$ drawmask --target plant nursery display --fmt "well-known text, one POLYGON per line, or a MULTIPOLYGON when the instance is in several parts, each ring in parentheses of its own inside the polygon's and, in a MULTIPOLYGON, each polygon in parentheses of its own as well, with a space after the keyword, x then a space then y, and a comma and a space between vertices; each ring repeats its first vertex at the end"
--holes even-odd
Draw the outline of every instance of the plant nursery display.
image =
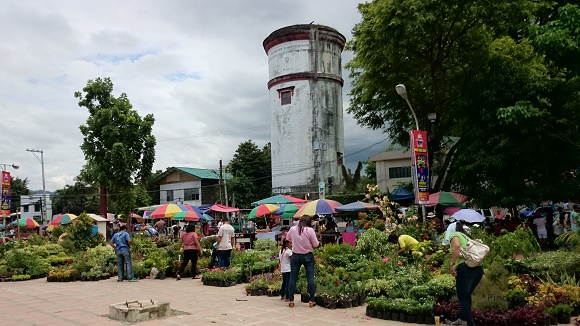
MULTIPOLYGON (((442 235, 434 235, 429 223, 424 224, 414 215, 417 210, 409 209, 406 215, 396 213, 396 204, 392 203, 373 186, 368 186, 369 194, 358 199, 380 206, 380 210, 355 214, 358 230, 355 244, 327 244, 314 250, 316 295, 309 299, 304 269, 300 269, 296 290, 305 302, 314 301, 322 309, 346 309, 366 304, 366 315, 373 318, 423 324, 434 324, 436 320, 456 320, 459 316, 459 305, 456 297, 455 278, 449 274, 450 254, 449 247, 440 245, 442 235), (412 235, 420 242, 413 250, 398 254, 399 246, 388 242, 391 233, 412 235)), ((476 227, 470 228, 473 239, 479 239, 489 247, 489 253, 481 263, 484 274, 472 297, 473 314, 477 325, 545 325, 553 323, 568 323, 580 313, 580 246, 567 245, 543 252, 532 230, 523 222, 512 232, 503 232, 498 236, 476 227)), ((17 281, 46 277, 48 282, 96 281, 116 275, 116 257, 113 248, 98 238, 90 238, 81 224, 74 226, 59 226, 57 235, 70 234, 66 236, 49 238, 31 237, 28 241, 8 242, 0 245, 0 280, 17 281)), ((267 239, 253 241, 253 249, 233 250, 231 257, 231 267, 226 269, 214 268, 211 263, 213 244, 216 240, 216 236, 207 236, 200 239, 203 254, 196 265, 203 285, 221 287, 237 286, 248 296, 275 296, 278 301, 283 278, 278 268, 280 249, 275 241, 267 239)), ((143 235, 133 235, 131 249, 134 275, 139 278, 147 278, 154 268, 165 278, 175 277, 182 258, 177 242, 143 235)), ((183 276, 192 276, 191 270, 188 266, 183 276)), ((86 214, 81 214, 77 219, 82 222, 86 214)))

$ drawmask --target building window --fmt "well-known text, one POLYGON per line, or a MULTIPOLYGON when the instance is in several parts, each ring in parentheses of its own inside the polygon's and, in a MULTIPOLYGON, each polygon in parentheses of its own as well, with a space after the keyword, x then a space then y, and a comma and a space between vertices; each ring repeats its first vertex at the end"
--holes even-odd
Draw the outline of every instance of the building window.
POLYGON ((40 212, 41 210, 41 204, 38 202, 34 204, 34 211, 36 212, 40 212))
POLYGON ((281 105, 284 105, 291 104, 291 92, 289 91, 283 91, 285 92, 281 92, 281 105))
POLYGON ((166 193, 166 202, 172 202, 174 199, 174 195, 173 190, 167 190, 166 193))
POLYGON ((29 206, 28 205, 24 205, 23 208, 23 212, 29 212, 29 206))
POLYGON ((411 168, 412 167, 409 166, 405 167, 397 167, 389 168, 389 177, 390 179, 401 178, 407 178, 411 177, 411 168))
POLYGON ((199 200, 200 199, 200 195, 199 188, 191 188, 187 189, 184 189, 184 193, 185 201, 199 200))
POLYGON ((279 98, 281 99, 281 105, 286 105, 291 104, 292 98, 292 97, 294 94, 294 86, 290 87, 288 87, 279 89, 277 90, 279 94, 279 98))
POLYGON ((344 165, 343 164, 343 153, 339 152, 337 152, 337 164, 340 166, 344 165))

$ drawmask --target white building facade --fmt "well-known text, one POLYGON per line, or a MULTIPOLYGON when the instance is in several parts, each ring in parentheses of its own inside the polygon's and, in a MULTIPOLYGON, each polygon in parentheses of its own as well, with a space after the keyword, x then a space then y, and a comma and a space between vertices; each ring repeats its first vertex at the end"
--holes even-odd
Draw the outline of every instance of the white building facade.
POLYGON ((338 192, 342 182, 341 168, 344 158, 344 137, 342 91, 343 81, 342 76, 341 55, 346 40, 344 36, 334 29, 326 26, 310 24, 288 26, 275 31, 264 40, 263 45, 268 56, 269 68, 269 87, 271 115, 271 140, 272 186, 273 193, 298 193, 319 192, 321 186, 328 191, 338 192))
POLYGON ((50 196, 46 195, 46 201, 45 206, 46 210, 46 221, 42 221, 42 203, 44 199, 42 194, 35 194, 31 195, 20 195, 20 218, 29 218, 33 219, 42 225, 52 220, 52 204, 50 196))

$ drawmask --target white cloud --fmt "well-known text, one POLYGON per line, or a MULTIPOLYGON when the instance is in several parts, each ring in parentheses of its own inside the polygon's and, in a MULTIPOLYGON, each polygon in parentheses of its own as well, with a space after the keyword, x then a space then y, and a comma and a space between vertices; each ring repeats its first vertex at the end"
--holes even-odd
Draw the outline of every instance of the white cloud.
MULTIPOLYGON (((42 189, 41 165, 33 155, 25 150, 31 148, 44 150, 46 189, 52 191, 72 183, 84 163, 84 156, 79 147, 83 139, 78 127, 85 123, 88 113, 77 105, 73 93, 82 89, 90 78, 110 77, 115 85, 114 95, 125 92, 141 115, 152 113, 155 117, 154 133, 158 141, 155 169, 177 166, 216 168, 221 158, 226 165, 241 142, 251 139, 260 147, 268 142, 270 135, 268 97, 268 61, 261 42, 274 30, 290 25, 314 22, 335 28, 350 40, 352 27, 361 19, 356 9, 358 1, 348 0, 298 0, 291 3, 271 0, 221 1, 104 1, 92 2, 67 0, 45 1, 5 1, 0 1, 0 28, 5 31, 0 47, 0 120, 4 128, 0 151, 0 163, 20 165, 18 170, 8 169, 16 176, 30 179, 30 189, 42 189)), ((350 168, 386 146, 386 142, 364 149, 385 138, 382 134, 359 126, 345 113, 345 139, 347 162, 350 168)), ((349 81, 345 72, 344 110, 348 104, 349 81)), ((345 64, 352 55, 345 52, 342 59, 345 64)))

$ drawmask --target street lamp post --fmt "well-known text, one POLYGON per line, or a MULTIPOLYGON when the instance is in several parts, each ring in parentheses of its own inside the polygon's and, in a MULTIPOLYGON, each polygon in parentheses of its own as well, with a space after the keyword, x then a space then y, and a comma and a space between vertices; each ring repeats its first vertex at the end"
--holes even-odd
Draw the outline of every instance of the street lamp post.
MULTIPOLYGON (((408 93, 407 95, 406 87, 402 84, 398 84, 395 88, 397 93, 405 100, 413 116, 415 123, 416 130, 420 130, 418 120, 415 112, 408 98, 408 93)), ((414 182, 415 194, 416 198, 419 191, 417 181, 417 174, 414 170, 413 173, 413 178, 414 182)), ((421 205, 422 211, 423 224, 424 223, 426 223, 426 210, 425 205, 421 205)), ((410 144, 411 147, 414 144, 410 144)))
POLYGON ((406 91, 406 87, 402 84, 398 84, 395 88, 396 88, 397 93, 405 100, 413 116, 415 122, 416 128, 415 130, 419 130, 419 126, 417 117, 410 102, 406 91))
POLYGON ((0 166, 2 166, 2 170, 5 171, 6 171, 6 170, 8 166, 13 168, 14 169, 19 169, 19 166, 14 164, 6 164, 0 163, 0 166))
POLYGON ((38 159, 41 164, 42 168, 42 173, 43 193, 43 198, 41 207, 42 213, 42 223, 44 224, 47 219, 46 218, 46 195, 45 182, 44 163, 43 154, 43 150, 27 149, 25 151, 32 152, 34 156, 38 159), (41 154, 40 159, 36 154, 36 153, 40 153, 41 154))

